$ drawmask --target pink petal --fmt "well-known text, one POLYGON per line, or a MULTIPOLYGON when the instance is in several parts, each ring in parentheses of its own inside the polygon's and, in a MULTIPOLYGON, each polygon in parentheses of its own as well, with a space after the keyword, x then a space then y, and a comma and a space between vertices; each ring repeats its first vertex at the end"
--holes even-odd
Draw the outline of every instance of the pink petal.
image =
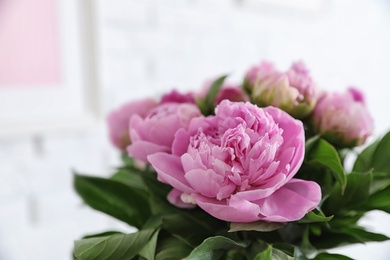
POLYGON ((230 182, 229 183, 222 187, 218 192, 217 197, 216 195, 217 200, 222 200, 227 198, 231 196, 231 195, 235 190, 237 186, 234 183, 230 182))
POLYGON ((291 120, 291 116, 285 112, 279 109, 272 107, 266 107, 264 110, 272 116, 277 124, 283 129, 283 135, 284 141, 280 149, 282 151, 291 147, 295 147, 295 151, 290 164, 291 166, 289 174, 286 180, 290 180, 296 173, 299 169, 303 161, 304 157, 304 143, 305 145, 304 129, 301 121, 297 120, 291 120))
POLYGON ((156 154, 148 155, 148 159, 151 164, 158 173, 158 177, 175 188, 181 191, 186 193, 190 193, 194 192, 187 181, 184 177, 184 172, 179 157, 170 154, 164 153, 154 153, 156 154))
POLYGON ((191 186, 193 188, 198 192, 203 195, 207 197, 216 197, 219 191, 222 187, 222 184, 224 180, 224 177, 220 175, 217 175, 214 171, 210 169, 206 170, 199 169, 195 169, 189 171, 185 173, 185 178, 191 186))
POLYGON ((240 209, 230 206, 226 204, 226 200, 221 201, 211 198, 206 197, 199 194, 192 194, 196 201, 197 205, 207 212, 209 214, 217 218, 225 221, 234 222, 251 222, 259 220, 258 213, 258 207, 257 210, 251 207, 245 207, 245 206, 240 209))
POLYGON ((130 156, 143 161, 147 162, 147 156, 155 153, 162 152, 168 152, 171 150, 167 147, 156 144, 146 141, 136 141, 127 147, 127 151, 129 155, 130 156))
POLYGON ((198 169, 207 170, 207 167, 203 164, 199 154, 197 152, 194 156, 196 157, 194 159, 193 156, 187 153, 186 153, 181 156, 181 161, 185 172, 188 172, 192 170, 198 169))
POLYGON ((190 135, 182 128, 180 128, 175 134, 172 146, 172 154, 178 156, 180 156, 187 152, 188 147, 189 145, 189 141, 190 135))
POLYGON ((144 126, 142 130, 147 132, 144 134, 147 135, 144 139, 152 141, 152 142, 157 143, 171 147, 174 137, 176 131, 181 128, 180 122, 176 115, 170 115, 163 118, 165 119, 160 121, 152 120, 149 121, 145 120, 144 126))
POLYGON ((269 196, 276 190, 280 187, 281 187, 284 182, 286 178, 284 174, 278 174, 274 176, 273 177, 273 178, 269 180, 263 185, 260 187, 255 187, 251 190, 249 190, 243 191, 238 193, 240 197, 241 197, 250 201, 260 200, 269 196))
POLYGON ((254 202, 260 206, 260 214, 264 216, 262 219, 268 221, 280 222, 289 221, 293 221, 301 219, 304 215, 315 208, 319 203, 321 199, 321 191, 319 186, 316 182, 294 179, 276 191, 268 197, 258 201, 254 202))
POLYGON ((129 123, 129 131, 131 134, 131 141, 133 142, 144 139, 142 128, 142 127, 144 123, 142 117, 141 117, 138 115, 133 115, 130 120, 129 123))

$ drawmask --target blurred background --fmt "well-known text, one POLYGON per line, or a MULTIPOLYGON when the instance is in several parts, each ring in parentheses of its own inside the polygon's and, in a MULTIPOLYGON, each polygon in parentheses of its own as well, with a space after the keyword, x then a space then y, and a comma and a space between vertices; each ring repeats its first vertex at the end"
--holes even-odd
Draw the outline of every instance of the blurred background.
MULTIPOLYGON (((0 259, 8 260, 39 259, 70 259, 74 240, 88 234, 109 230, 132 231, 130 227, 84 206, 72 189, 73 170, 92 175, 107 176, 119 162, 119 154, 109 143, 105 120, 108 112, 127 101, 149 96, 156 96, 175 88, 181 90, 200 88, 206 79, 230 72, 231 81, 239 82, 248 68, 264 59, 274 62, 280 70, 286 70, 293 61, 303 60, 311 71, 313 77, 324 90, 342 91, 352 85, 362 89, 366 94, 367 104, 375 119, 376 131, 372 140, 390 130, 390 101, 390 4, 388 0, 170 0, 0 0, 0 259)), ((390 259, 390 242, 345 247, 335 251, 357 259, 390 259)), ((390 218, 379 212, 371 212, 363 221, 369 229, 390 235, 390 218)))

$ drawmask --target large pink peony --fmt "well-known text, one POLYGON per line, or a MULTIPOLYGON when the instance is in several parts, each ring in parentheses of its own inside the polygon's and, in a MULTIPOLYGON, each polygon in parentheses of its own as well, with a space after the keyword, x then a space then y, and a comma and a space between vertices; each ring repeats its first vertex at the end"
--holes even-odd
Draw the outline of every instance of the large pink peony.
POLYGON ((273 107, 269 107, 262 109, 249 103, 224 101, 215 109, 216 116, 194 118, 187 130, 182 129, 175 133, 172 149, 172 154, 166 153, 158 153, 148 156, 149 161, 157 171, 159 180, 169 184, 174 187, 170 201, 181 207, 183 203, 194 203, 213 216, 222 220, 234 222, 251 222, 259 220, 281 222, 298 220, 317 206, 321 198, 320 187, 315 182, 293 179, 301 165, 304 157, 304 131, 302 123, 281 110, 273 107), (176 200, 179 191, 181 201, 176 200))
POLYGON ((125 150, 130 143, 129 128, 129 124, 130 120, 133 115, 137 115, 142 118, 147 114, 149 110, 150 110, 158 104, 155 100, 149 98, 147 99, 133 101, 124 105, 118 109, 110 113, 107 119, 107 121, 109 128, 109 133, 112 144, 121 150, 125 150))
POLYGON ((195 105, 186 103, 163 103, 148 112, 145 118, 136 115, 131 118, 130 127, 131 145, 127 148, 128 154, 132 157, 146 162, 148 155, 158 152, 170 152, 176 130, 183 128, 187 129, 192 118, 202 116, 199 110, 195 105))
POLYGON ((346 93, 326 93, 319 101, 314 110, 313 117, 313 124, 315 131, 321 134, 326 139, 332 143, 340 147, 352 147, 363 144, 367 138, 373 131, 373 120, 364 103, 364 96, 357 88, 350 88, 346 93))

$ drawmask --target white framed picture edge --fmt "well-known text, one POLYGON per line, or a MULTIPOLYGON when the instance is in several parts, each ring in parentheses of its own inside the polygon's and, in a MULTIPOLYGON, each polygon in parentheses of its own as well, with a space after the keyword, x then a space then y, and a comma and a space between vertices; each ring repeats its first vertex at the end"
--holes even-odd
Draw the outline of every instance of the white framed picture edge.
POLYGON ((0 87, 0 139, 24 136, 46 135, 54 132, 71 131, 77 131, 91 128, 98 123, 99 115, 99 102, 100 94, 97 76, 98 66, 96 56, 96 48, 95 5, 93 0, 57 0, 57 5, 61 67, 62 78, 59 86, 36 86, 32 87, 24 86, 14 88, 0 87))
POLYGON ((268 6, 285 9, 292 9, 302 11, 308 13, 319 13, 323 12, 329 8, 330 2, 332 0, 235 0, 241 3, 245 7, 252 8, 256 9, 262 6, 268 6))

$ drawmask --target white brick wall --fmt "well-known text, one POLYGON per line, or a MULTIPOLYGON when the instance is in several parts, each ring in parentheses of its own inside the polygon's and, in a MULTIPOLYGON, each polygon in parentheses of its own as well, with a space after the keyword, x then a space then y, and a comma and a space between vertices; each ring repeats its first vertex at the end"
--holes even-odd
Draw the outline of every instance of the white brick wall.
MULTIPOLYGON (((99 79, 103 98, 101 106, 105 112, 128 100, 164 92, 174 87, 184 90, 198 88, 207 78, 226 73, 233 73, 232 78, 239 79, 247 68, 261 59, 273 60, 280 68, 286 68, 294 60, 303 59, 311 69, 314 76, 324 89, 345 89, 348 84, 355 84, 365 90, 369 106, 376 120, 377 134, 383 133, 390 128, 390 121, 384 111, 389 111, 390 59, 390 4, 385 0, 364 1, 360 0, 324 0, 329 4, 325 9, 312 13, 298 9, 282 8, 270 5, 245 5, 245 1, 223 0, 216 1, 198 0, 110 0, 100 0, 96 2, 97 11, 99 79)), ((0 174, 2 186, 0 190, 0 259, 18 260, 31 259, 70 259, 73 240, 85 234, 111 229, 131 230, 124 225, 106 216, 84 207, 72 188, 72 169, 103 176, 107 175, 111 166, 117 162, 116 153, 109 145, 103 120, 95 129, 58 135, 39 136, 34 139, 22 138, 10 140, 0 139, 0 174)), ((348 254, 357 259, 388 259, 390 243, 378 245, 359 246, 345 249, 348 254)), ((368 226, 376 226, 376 230, 390 235, 390 217, 379 214, 371 214, 366 222, 368 226)))

